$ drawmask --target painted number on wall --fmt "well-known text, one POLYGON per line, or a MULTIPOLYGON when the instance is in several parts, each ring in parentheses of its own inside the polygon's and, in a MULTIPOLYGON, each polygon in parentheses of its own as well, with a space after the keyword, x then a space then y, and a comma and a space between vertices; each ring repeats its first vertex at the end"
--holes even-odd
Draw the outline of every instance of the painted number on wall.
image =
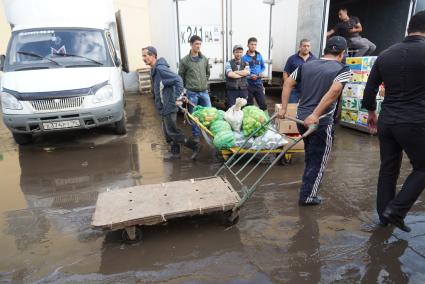
POLYGON ((220 27, 216 26, 202 26, 191 25, 187 26, 181 26, 180 35, 182 44, 186 44, 189 43, 190 38, 194 35, 198 35, 202 39, 203 43, 212 43, 212 44, 221 42, 220 41, 221 35, 221 31, 220 27))

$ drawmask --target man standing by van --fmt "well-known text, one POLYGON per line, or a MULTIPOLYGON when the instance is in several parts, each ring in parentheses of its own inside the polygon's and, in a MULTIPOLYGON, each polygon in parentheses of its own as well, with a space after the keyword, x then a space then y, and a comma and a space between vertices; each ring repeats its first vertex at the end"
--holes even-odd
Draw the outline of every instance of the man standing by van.
POLYGON ((374 44, 366 38, 361 37, 359 33, 363 31, 363 29, 359 19, 353 16, 348 16, 348 12, 346 8, 341 8, 338 12, 338 16, 340 20, 327 34, 327 38, 335 34, 344 37, 347 41, 350 48, 358 49, 356 56, 360 57, 364 56, 368 56, 372 54, 376 49, 376 45, 374 44))
MULTIPOLYGON (((200 52, 202 40, 199 36, 195 35, 190 38, 190 43, 191 49, 188 55, 187 55, 180 61, 178 74, 183 78, 184 87, 187 89, 186 94, 189 100, 195 105, 200 105, 206 107, 211 107, 211 103, 208 91, 208 80, 210 76, 210 68, 207 57, 200 52)), ((192 126, 192 136, 195 141, 199 142, 200 136, 200 130, 194 123, 192 126)), ((189 105, 189 110, 193 112, 193 107, 189 105)))
POLYGON ((192 140, 186 139, 182 131, 178 128, 176 123, 178 108, 175 104, 183 91, 183 83, 181 78, 170 70, 168 64, 164 58, 157 59, 157 51, 152 45, 142 49, 143 59, 145 63, 151 67, 151 74, 156 108, 162 116, 163 128, 166 140, 171 146, 169 155, 165 157, 165 160, 175 159, 180 157, 180 143, 192 150, 193 152, 191 159, 195 160, 201 149, 200 144, 192 140))
MULTIPOLYGON (((309 61, 317 59, 311 52, 311 44, 310 40, 306 39, 302 39, 300 42, 299 49, 297 53, 289 57, 284 68, 283 73, 283 82, 285 82, 292 73, 300 66, 309 61)), ((289 103, 298 103, 299 99, 300 91, 300 87, 298 84, 294 90, 291 93, 289 100, 289 103)))
POLYGON ((241 59, 249 64, 250 71, 250 75, 248 79, 248 105, 253 105, 255 99, 260 109, 267 110, 267 107, 265 99, 265 92, 262 80, 263 73, 265 69, 264 61, 262 56, 257 50, 257 40, 254 36, 248 39, 248 50, 246 54, 241 59))
POLYGON ((298 106, 297 117, 304 121, 304 126, 298 125, 300 133, 304 134, 310 126, 314 124, 318 125, 317 130, 304 139, 305 147, 305 166, 299 198, 299 206, 306 206, 317 205, 321 203, 321 199, 317 196, 321 181, 323 177, 332 147, 334 134, 334 114, 336 110, 337 102, 341 94, 345 84, 351 79, 352 74, 349 67, 340 63, 343 59, 347 46, 346 39, 336 36, 331 38, 327 41, 324 53, 324 57, 318 60, 314 60, 306 63, 296 69, 285 82, 282 94, 282 107, 279 113, 279 118, 284 118, 286 113, 290 92, 297 84, 301 84, 301 99, 298 106), (322 115, 326 115, 322 119, 318 120, 322 115))
POLYGON ((227 106, 230 107, 234 105, 237 98, 241 98, 248 99, 248 92, 247 88, 248 86, 247 77, 250 73, 249 64, 243 61, 242 62, 243 47, 240 45, 235 45, 233 48, 234 59, 233 59, 226 63, 225 67, 226 79, 227 101, 227 106))
POLYGON ((381 162, 377 190, 377 210, 382 226, 390 223, 409 233, 410 228, 404 224, 404 219, 411 208, 425 188, 425 58, 425 10, 413 16, 410 21, 408 29, 408 36, 400 43, 393 45, 381 54, 372 68, 364 93, 363 105, 369 112, 368 125, 372 133, 378 132, 380 147, 381 162), (400 190, 397 194, 397 181, 399 177, 403 155, 403 151, 407 154, 413 169, 400 190), (376 113, 376 97, 379 87, 383 82, 385 86, 385 99, 378 119, 376 113))

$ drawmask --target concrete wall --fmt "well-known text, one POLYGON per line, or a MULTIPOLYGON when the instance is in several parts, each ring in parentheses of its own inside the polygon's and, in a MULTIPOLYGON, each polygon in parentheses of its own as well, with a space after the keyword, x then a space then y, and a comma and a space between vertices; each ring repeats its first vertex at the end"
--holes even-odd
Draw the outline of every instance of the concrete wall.
POLYGON ((325 6, 325 0, 299 0, 298 15, 298 19, 301 19, 298 21, 297 36, 297 42, 304 38, 310 39, 312 44, 312 51, 317 57, 321 52, 321 40, 323 27, 325 6))

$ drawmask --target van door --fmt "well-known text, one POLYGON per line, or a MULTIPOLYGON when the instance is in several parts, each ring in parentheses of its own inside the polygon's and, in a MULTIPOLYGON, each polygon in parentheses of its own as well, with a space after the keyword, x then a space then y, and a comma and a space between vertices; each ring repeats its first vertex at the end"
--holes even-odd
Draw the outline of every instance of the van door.
POLYGON ((247 41, 250 37, 254 37, 258 39, 257 49, 262 55, 266 64, 266 69, 263 74, 269 79, 271 79, 272 62, 271 47, 272 49, 271 34, 271 18, 274 1, 248 0, 230 0, 229 15, 229 40, 228 49, 229 59, 233 58, 232 51, 233 46, 240 43, 247 51, 247 41), (250 24, 251 22, 256 24, 250 24))
POLYGON ((117 28, 117 32, 119 44, 119 50, 121 57, 122 69, 124 72, 129 73, 129 69, 127 51, 126 47, 125 40, 122 23, 122 20, 120 10, 115 13, 117 28))
POLYGON ((224 80, 224 40, 223 36, 224 32, 224 0, 177 0, 177 20, 179 35, 179 57, 180 59, 189 54, 190 48, 189 40, 193 35, 197 35, 201 37, 203 41, 201 51, 204 55, 208 57, 211 68, 211 72, 210 81, 220 81, 224 80))

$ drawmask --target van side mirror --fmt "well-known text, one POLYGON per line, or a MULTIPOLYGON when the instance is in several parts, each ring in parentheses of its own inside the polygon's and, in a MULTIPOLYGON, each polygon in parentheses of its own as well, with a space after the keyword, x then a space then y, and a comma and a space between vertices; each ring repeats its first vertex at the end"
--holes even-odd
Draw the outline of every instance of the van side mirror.
POLYGON ((3 71, 3 68, 5 63, 5 59, 6 59, 5 55, 0 55, 0 71, 3 71))

